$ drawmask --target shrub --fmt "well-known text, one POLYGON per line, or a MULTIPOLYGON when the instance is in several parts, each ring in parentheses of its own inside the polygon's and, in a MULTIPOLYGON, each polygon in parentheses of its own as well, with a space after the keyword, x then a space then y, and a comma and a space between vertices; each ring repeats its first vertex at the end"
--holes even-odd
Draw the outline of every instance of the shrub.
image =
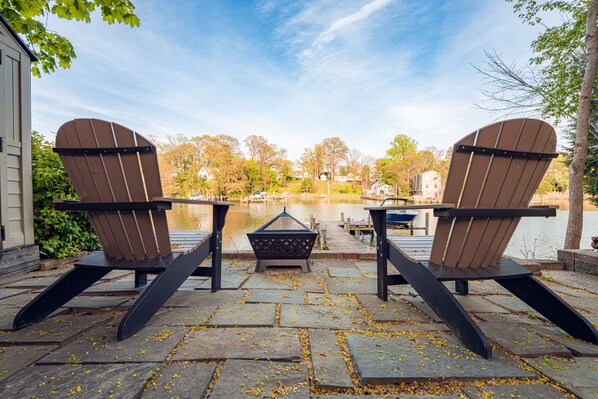
POLYGON ((315 189, 313 181, 311 178, 306 178, 302 180, 300 189, 302 193, 314 193, 315 191, 315 189))
POLYGON ((34 225, 35 239, 40 248, 40 254, 44 257, 62 258, 74 255, 83 250, 94 250, 100 247, 99 242, 90 224, 86 214, 81 212, 65 212, 56 210, 52 203, 53 199, 77 199, 75 191, 57 154, 52 151, 52 145, 48 142, 37 132, 33 132, 32 139, 32 162, 34 225))

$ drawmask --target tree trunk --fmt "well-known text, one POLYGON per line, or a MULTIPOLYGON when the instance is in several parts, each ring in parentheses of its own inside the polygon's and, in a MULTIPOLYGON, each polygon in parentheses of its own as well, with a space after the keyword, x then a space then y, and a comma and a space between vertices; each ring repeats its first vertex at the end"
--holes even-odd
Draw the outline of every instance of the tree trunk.
POLYGON ((590 114, 590 101, 592 97, 593 85, 598 64, 598 31, 596 23, 598 11, 598 0, 592 0, 588 10, 586 25, 586 36, 587 58, 585 72, 579 99, 574 154, 570 167, 569 188, 569 197, 570 207, 564 249, 579 249, 583 224, 583 177, 588 151, 588 138, 590 114))

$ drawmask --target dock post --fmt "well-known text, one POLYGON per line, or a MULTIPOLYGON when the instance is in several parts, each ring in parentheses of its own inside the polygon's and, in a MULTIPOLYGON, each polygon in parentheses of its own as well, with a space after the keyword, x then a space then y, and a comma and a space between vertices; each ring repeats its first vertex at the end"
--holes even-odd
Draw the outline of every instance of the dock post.
POLYGON ((320 234, 322 238, 320 242, 320 249, 324 249, 324 248, 326 244, 326 235, 327 227, 325 224, 320 230, 320 234))
POLYGON ((350 227, 351 219, 349 218, 347 218, 345 223, 344 225, 344 229, 346 232, 350 232, 351 225, 350 227))
POLYGON ((355 238, 358 240, 360 240, 361 236, 361 230, 358 228, 356 228, 355 233, 355 238))
POLYGON ((344 212, 341 212, 341 222, 344 223, 344 212))

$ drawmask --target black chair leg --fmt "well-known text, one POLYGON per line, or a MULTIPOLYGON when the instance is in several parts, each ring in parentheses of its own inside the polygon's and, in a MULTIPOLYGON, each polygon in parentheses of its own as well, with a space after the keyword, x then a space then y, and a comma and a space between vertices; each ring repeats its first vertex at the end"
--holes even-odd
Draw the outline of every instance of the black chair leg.
POLYGON ((182 256, 174 261, 162 272, 156 276, 125 315, 118 328, 117 337, 119 341, 127 338, 141 330, 144 326, 189 276, 191 276, 202 259, 198 259, 193 253, 185 256, 182 256))
POLYGON ((421 264, 405 261, 393 263, 397 269, 401 274, 438 316, 442 318, 449 328, 469 350, 487 359, 492 358, 492 351, 488 340, 479 327, 449 291, 443 283, 439 282, 433 274, 421 264))
POLYGON ((591 323, 542 283, 533 277, 520 277, 508 279, 500 279, 496 281, 556 325, 574 337, 596 344, 598 344, 598 333, 595 327, 591 323))
POLYGON ((141 287, 147 285, 147 273, 144 273, 136 271, 135 274, 135 288, 141 287))
POLYGON ((468 295, 469 293, 469 285, 467 280, 458 281, 460 280, 456 281, 455 282, 455 291, 459 294, 464 295, 468 295))
POLYGON ((17 330, 42 320, 56 310, 110 272, 110 269, 91 269, 79 267, 75 267, 64 275, 41 293, 19 311, 14 320, 13 324, 13 328, 17 330))

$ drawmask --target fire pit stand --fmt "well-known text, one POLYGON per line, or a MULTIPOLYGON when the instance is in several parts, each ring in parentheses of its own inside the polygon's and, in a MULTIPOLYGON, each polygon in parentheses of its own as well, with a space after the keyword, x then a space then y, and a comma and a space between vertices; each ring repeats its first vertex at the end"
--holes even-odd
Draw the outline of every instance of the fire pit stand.
POLYGON ((247 235, 257 259, 256 268, 255 272, 262 272, 269 266, 300 266, 305 273, 311 270, 309 257, 313 248, 317 234, 312 230, 286 212, 286 206, 281 213, 255 231, 247 235))

